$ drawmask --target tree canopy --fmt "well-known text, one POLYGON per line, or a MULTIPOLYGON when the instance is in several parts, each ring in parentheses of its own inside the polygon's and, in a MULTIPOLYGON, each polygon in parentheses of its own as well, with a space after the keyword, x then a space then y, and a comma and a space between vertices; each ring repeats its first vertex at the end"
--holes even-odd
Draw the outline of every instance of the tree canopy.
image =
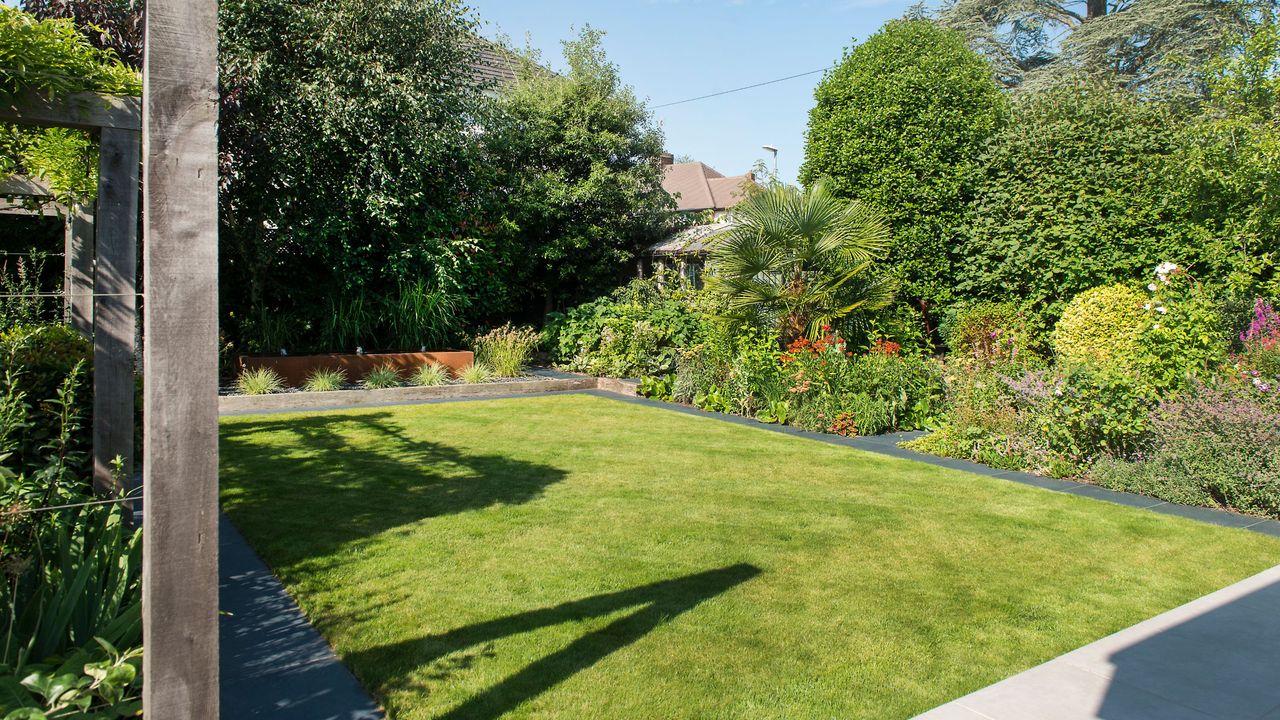
POLYGON ((992 61, 998 77, 1009 86, 1039 87, 1079 75, 1113 81, 1146 92, 1196 93, 1199 70, 1219 55, 1270 0, 949 0, 936 15, 941 23, 964 33, 973 46, 992 61))
POLYGON ((951 249, 965 199, 965 178, 985 141, 998 128, 1005 113, 1005 100, 992 79, 989 63, 966 46, 963 35, 926 19, 890 21, 882 30, 846 54, 840 65, 824 77, 815 91, 816 105, 810 114, 801 182, 810 184, 825 178, 834 195, 868 202, 886 213, 896 237, 888 262, 901 274, 903 294, 931 304, 948 300, 952 286, 951 249))
POLYGON ((562 43, 567 72, 555 75, 537 65, 537 55, 527 54, 517 82, 499 95, 497 124, 485 135, 499 173, 498 188, 505 224, 502 231, 513 252, 511 285, 527 309, 532 303, 548 310, 594 297, 614 287, 631 269, 630 262, 637 252, 658 239, 670 228, 674 203, 661 186, 662 172, 655 160, 663 151, 664 138, 646 107, 622 81, 617 67, 608 60, 600 43, 603 33, 588 26, 576 38, 562 43))
MULTIPOLYGON (((286 0, 223 0, 220 11, 221 49, 220 203, 223 295, 231 331, 260 337, 273 350, 288 337, 313 336, 343 308, 374 299, 396 305, 406 288, 445 293, 464 305, 470 293, 462 292, 471 247, 469 227, 477 206, 478 144, 473 140, 488 107, 472 68, 476 58, 475 17, 455 0, 319 0, 302 4, 286 0), (286 318, 291 327, 269 330, 276 318, 286 318)), ((385 325, 393 319, 375 314, 364 323, 385 325)))

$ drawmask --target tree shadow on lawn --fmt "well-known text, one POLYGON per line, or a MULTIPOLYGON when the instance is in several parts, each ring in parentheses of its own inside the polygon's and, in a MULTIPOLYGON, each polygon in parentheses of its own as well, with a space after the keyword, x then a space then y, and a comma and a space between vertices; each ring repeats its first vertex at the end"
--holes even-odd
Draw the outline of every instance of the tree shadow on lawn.
POLYGON ((494 506, 526 503, 540 496, 546 487, 567 477, 566 470, 494 454, 468 453, 441 443, 411 437, 397 424, 393 413, 323 414, 302 418, 268 419, 231 423, 220 428, 221 474, 234 493, 229 503, 233 520, 275 567, 325 557, 340 549, 415 521, 494 506), (264 439, 262 435, 277 433, 285 437, 264 439))
MULTIPOLYGON (((573 641, 566 647, 540 659, 437 717, 443 720, 486 720, 498 717, 643 637, 662 624, 761 574, 757 566, 741 563, 733 565, 517 614, 458 628, 449 632, 390 644, 347 655, 343 659, 361 676, 377 675, 386 678, 381 689, 430 690, 409 678, 415 671, 450 655, 506 637, 564 623, 608 615, 635 606, 639 609, 573 641)), ((451 674, 471 667, 478 658, 495 656, 492 648, 480 647, 477 651, 444 663, 444 669, 429 676, 434 680, 446 680, 451 674)))

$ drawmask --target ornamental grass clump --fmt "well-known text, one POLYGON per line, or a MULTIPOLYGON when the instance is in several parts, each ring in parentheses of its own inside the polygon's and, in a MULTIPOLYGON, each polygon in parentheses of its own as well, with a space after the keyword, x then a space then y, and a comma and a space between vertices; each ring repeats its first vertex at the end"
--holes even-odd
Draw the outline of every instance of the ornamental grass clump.
POLYGON ((344 371, 339 369, 319 368, 312 372, 304 383, 303 390, 311 392, 323 392, 340 390, 347 383, 347 377, 344 371))
POLYGON ((441 385, 447 383, 450 379, 450 371, 445 366, 431 361, 420 366, 409 381, 414 385, 428 387, 441 385))
POLYGON ((459 373, 459 377, 464 383, 473 384, 486 383, 495 379, 495 375, 492 369, 482 362, 476 362, 462 369, 459 373))
POLYGON ((237 378, 235 386, 238 393, 246 395, 263 395, 284 392, 286 386, 281 376, 273 370, 268 368, 260 368, 253 370, 246 370, 237 378))
POLYGON ((364 388, 372 390, 399 387, 403 385, 403 380, 398 372, 395 368, 388 364, 374 368, 365 377, 362 383, 364 388))
POLYGON ((509 323, 476 338, 474 342, 476 361, 488 366, 497 377, 518 377, 529 363, 540 340, 540 335, 536 330, 527 327, 517 328, 509 323))

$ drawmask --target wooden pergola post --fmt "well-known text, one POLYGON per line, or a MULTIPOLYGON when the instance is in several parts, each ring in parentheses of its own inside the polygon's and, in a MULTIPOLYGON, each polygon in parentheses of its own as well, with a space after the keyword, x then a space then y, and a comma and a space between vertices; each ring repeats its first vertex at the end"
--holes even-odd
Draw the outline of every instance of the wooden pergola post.
POLYGON ((144 497, 143 554, 144 714, 157 720, 215 720, 219 717, 217 459, 217 0, 147 0, 145 16, 143 131, 144 443, 143 447, 144 497))
POLYGON ((94 484, 100 495, 118 495, 123 489, 120 485, 131 478, 133 471, 134 423, 134 344, 136 324, 137 231, 140 154, 140 133, 113 128, 102 128, 100 135, 97 229, 93 283, 94 294, 92 315, 94 346, 94 418, 110 418, 114 422, 95 422, 93 427, 94 484), (117 458, 123 477, 115 477, 117 458))
POLYGON ((64 315, 67 323, 86 336, 91 335, 93 328, 93 294, 95 245, 94 220, 91 208, 78 204, 67 207, 66 229, 64 247, 64 315))

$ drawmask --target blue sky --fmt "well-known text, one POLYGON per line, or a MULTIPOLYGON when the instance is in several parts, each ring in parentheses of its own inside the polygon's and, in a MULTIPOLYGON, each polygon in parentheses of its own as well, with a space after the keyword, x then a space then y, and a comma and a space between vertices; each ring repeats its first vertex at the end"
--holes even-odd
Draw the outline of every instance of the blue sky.
MULTIPOLYGON (((873 34, 886 20, 901 16, 913 0, 471 0, 470 4, 485 24, 481 33, 492 38, 502 32, 522 46, 526 35, 553 69, 561 69, 560 41, 573 34, 569 28, 587 23, 607 32, 604 42, 609 58, 620 67, 624 80, 654 106, 827 67, 838 61, 846 47, 873 34)), ((814 86, 822 75, 809 76, 715 98, 653 110, 664 130, 670 152, 690 155, 729 175, 748 171, 756 160, 768 154, 760 148, 767 143, 779 147, 779 173, 784 181, 794 182, 803 154, 803 139, 814 86)))

